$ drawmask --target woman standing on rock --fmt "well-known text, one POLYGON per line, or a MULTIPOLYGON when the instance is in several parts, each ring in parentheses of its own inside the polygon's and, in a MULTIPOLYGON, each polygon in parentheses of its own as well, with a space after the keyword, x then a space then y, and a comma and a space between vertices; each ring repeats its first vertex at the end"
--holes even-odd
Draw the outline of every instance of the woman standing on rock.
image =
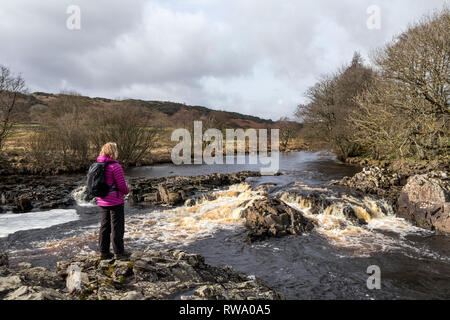
POLYGON ((109 259, 113 257, 110 251, 110 239, 112 235, 113 248, 116 259, 122 259, 127 258, 128 254, 124 250, 124 240, 123 242, 125 224, 124 217, 124 196, 130 192, 126 184, 123 169, 116 159, 118 159, 118 149, 116 143, 110 142, 104 145, 97 160, 98 163, 103 163, 107 164, 105 171, 105 176, 106 182, 109 186, 113 186, 109 194, 103 197, 97 197, 97 205, 101 207, 102 213, 102 218, 99 236, 99 246, 101 259, 109 259))

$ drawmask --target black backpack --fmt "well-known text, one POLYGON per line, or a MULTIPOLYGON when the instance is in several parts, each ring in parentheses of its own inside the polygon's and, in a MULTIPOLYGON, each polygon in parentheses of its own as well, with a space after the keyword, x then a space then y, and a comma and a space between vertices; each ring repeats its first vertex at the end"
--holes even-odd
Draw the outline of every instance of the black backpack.
POLYGON ((104 197, 108 195, 113 187, 106 183, 105 171, 107 166, 114 162, 106 162, 104 163, 95 163, 90 166, 87 177, 87 190, 88 196, 92 198, 95 197, 104 197))

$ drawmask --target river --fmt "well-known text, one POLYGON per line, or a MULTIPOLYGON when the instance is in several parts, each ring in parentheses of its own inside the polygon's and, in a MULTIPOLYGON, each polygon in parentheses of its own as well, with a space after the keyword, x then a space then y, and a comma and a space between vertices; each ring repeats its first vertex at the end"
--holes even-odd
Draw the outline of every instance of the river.
MULTIPOLYGON (((126 205, 127 218, 125 240, 129 250, 179 248, 205 256, 207 263, 214 265, 229 265, 241 272, 263 278, 267 284, 285 295, 289 299, 450 299, 450 239, 413 226, 386 210, 369 220, 367 226, 355 226, 347 223, 343 217, 321 214, 314 217, 317 226, 311 233, 268 240, 251 244, 245 242, 246 231, 240 213, 248 202, 261 196, 261 192, 254 190, 258 185, 270 183, 276 185, 275 191, 281 191, 298 182, 310 188, 327 188, 331 181, 358 172, 360 168, 339 163, 332 154, 321 152, 294 152, 280 155, 280 168, 282 175, 251 178, 245 183, 214 191, 215 196, 193 206, 156 209, 148 207, 126 205), (378 266, 381 272, 381 289, 367 289, 368 266, 378 266)), ((11 214, 0 215, 0 245, 9 251, 11 263, 26 261, 37 265, 54 268, 55 262, 79 254, 95 252, 99 218, 98 209, 93 205, 81 201, 72 208, 15 215, 11 214)), ((237 164, 233 165, 200 165, 180 166, 168 165, 134 168, 126 172, 127 177, 158 177, 172 175, 196 175, 217 172, 225 173, 259 169, 257 165, 237 164)), ((309 214, 308 210, 299 203, 288 203, 293 206, 309 214)), ((373 206, 378 202, 364 199, 365 204, 373 206)))

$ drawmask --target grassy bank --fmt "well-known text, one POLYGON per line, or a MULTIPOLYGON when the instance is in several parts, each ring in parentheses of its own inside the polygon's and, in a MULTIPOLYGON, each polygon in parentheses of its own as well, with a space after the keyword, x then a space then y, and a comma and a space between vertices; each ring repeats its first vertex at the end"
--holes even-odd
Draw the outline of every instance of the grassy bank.
MULTIPOLYGON (((49 157, 43 162, 37 162, 30 150, 33 146, 32 142, 34 137, 43 126, 39 124, 15 124, 12 129, 10 135, 6 140, 2 155, 0 174, 6 175, 13 174, 34 174, 38 175, 82 173, 86 171, 91 163, 95 161, 97 155, 95 151, 82 163, 79 162, 72 164, 59 161, 57 157, 49 157)), ((178 142, 171 141, 171 135, 175 127, 169 127, 165 128, 152 128, 155 132, 154 142, 147 152, 138 161, 125 163, 129 167, 172 163, 171 156, 172 149, 178 142)), ((303 138, 298 136, 289 140, 283 148, 283 152, 292 152, 306 150, 310 149, 303 138)), ((248 143, 246 146, 246 154, 249 154, 248 143)), ((225 140, 224 142, 224 154, 226 151, 225 140)), ((234 147, 236 154, 237 143, 234 147)), ((149 129, 148 127, 142 129, 149 129)))

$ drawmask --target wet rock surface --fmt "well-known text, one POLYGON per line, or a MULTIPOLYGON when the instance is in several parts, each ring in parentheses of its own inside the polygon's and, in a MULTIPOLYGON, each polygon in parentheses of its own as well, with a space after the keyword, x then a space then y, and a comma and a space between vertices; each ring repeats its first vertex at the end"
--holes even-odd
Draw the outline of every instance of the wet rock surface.
POLYGON ((367 167, 352 177, 345 177, 336 183, 338 184, 363 193, 378 196, 387 199, 392 206, 397 216, 404 218, 419 227, 448 234, 450 233, 450 210, 449 203, 450 195, 449 178, 448 173, 441 171, 432 171, 421 174, 415 174, 410 170, 401 170, 394 172, 376 167, 367 167))
POLYGON ((446 234, 450 234, 450 179, 446 172, 431 172, 431 173, 413 176, 409 178, 406 185, 401 191, 398 201, 398 216, 405 218, 420 227, 431 230, 435 230, 446 234))
POLYGON ((29 212, 34 209, 48 210, 51 209, 68 207, 74 204, 74 200, 71 195, 72 190, 80 184, 80 177, 73 177, 57 176, 51 177, 29 176, 9 175, 11 176, 2 176, 0 183, 0 213, 10 212, 19 213, 29 212))
POLYGON ((8 259, 8 255, 5 253, 0 251, 0 267, 4 266, 8 267, 9 263, 8 259))
POLYGON ((185 252, 180 250, 165 250, 161 251, 134 252, 127 261, 115 260, 101 260, 95 256, 76 257, 69 261, 58 262, 54 272, 42 267, 34 267, 29 264, 20 264, 9 268, 5 266, 1 267, 0 278, 0 299, 11 300, 62 300, 66 299, 75 300, 116 300, 171 299, 200 300, 211 299, 215 300, 230 299, 284 299, 284 296, 270 289, 262 280, 236 272, 230 267, 216 267, 205 264, 203 256, 185 252))
POLYGON ((374 167, 365 167, 362 171, 351 177, 345 177, 336 183, 339 185, 347 187, 353 190, 359 191, 365 194, 370 194, 389 199, 392 205, 396 206, 398 197, 402 188, 406 183, 409 175, 402 173, 398 173, 392 172, 384 168, 374 167))
POLYGON ((184 203, 188 198, 200 193, 227 186, 244 182, 246 178, 251 177, 260 176, 260 172, 253 172, 245 171, 241 172, 228 174, 213 174, 194 176, 182 176, 155 178, 139 178, 130 180, 130 194, 129 199, 135 204, 141 203, 176 205, 184 203))
POLYGON ((279 237, 291 234, 292 235, 297 235, 312 230, 314 226, 311 220, 303 216, 303 215, 300 211, 288 206, 282 200, 271 198, 266 198, 264 199, 254 201, 250 206, 245 209, 243 215, 246 220, 246 225, 249 230, 247 237, 247 241, 252 242, 258 240, 263 240, 269 237, 279 237))

